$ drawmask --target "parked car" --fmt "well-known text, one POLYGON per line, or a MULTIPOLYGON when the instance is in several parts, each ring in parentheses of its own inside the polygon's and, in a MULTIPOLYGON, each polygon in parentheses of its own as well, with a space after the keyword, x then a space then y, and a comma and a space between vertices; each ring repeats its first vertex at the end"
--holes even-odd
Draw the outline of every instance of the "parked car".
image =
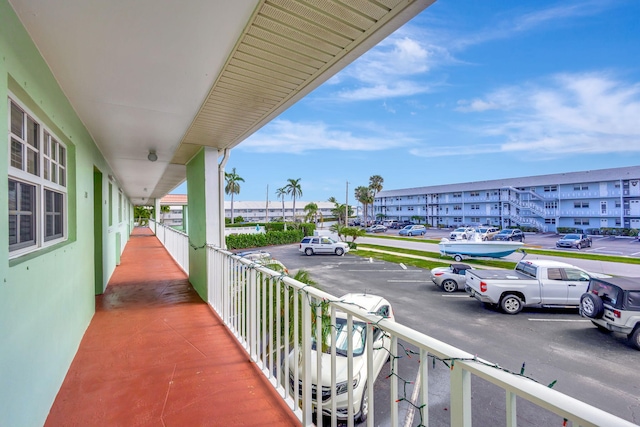
POLYGON ((253 251, 246 251, 235 253, 237 255, 250 260, 258 264, 262 265, 275 271, 282 272, 289 275, 289 272, 285 265, 281 262, 273 258, 270 253, 262 250, 257 250, 253 251))
POLYGON ((373 225, 365 229, 366 232, 376 233, 381 232, 385 232, 387 229, 388 228, 383 225, 373 225))
POLYGON ((404 236, 408 236, 423 235, 426 233, 426 229, 424 225, 407 225, 399 231, 399 235, 404 236))
POLYGON ((480 270, 476 269, 468 271, 465 289, 472 296, 486 305, 499 306, 506 314, 517 314, 525 307, 544 307, 549 308, 560 307, 579 306, 581 297, 588 285, 591 278, 601 276, 586 271, 576 266, 558 261, 546 260, 520 260, 513 270, 496 269, 488 270, 480 270))
POLYGON ((575 248, 580 249, 584 247, 592 247, 592 239, 588 235, 584 234, 568 234, 559 239, 556 243, 556 247, 561 248, 575 248))
POLYGON ((492 240, 495 235, 499 232, 499 229, 494 227, 478 227, 475 231, 476 233, 480 235, 482 241, 492 240))
POLYGON ((397 225, 398 221, 396 220, 385 220, 382 225, 386 226, 388 228, 397 228, 397 225))
POLYGON ((331 253, 340 256, 349 251, 348 243, 336 241, 329 237, 325 236, 307 236, 302 239, 299 246, 299 251, 309 256, 316 254, 324 254, 331 253))
POLYGON ((249 250, 251 251, 246 251, 238 252, 235 254, 244 258, 249 259, 254 261, 266 259, 270 259, 272 255, 268 252, 263 250, 249 250))
POLYGON ((452 264, 447 267, 438 267, 430 270, 429 275, 434 284, 446 292, 464 291, 466 282, 466 271, 474 268, 466 264, 462 264, 456 263, 457 264, 452 264))
POLYGON ((605 332, 611 331, 626 334, 632 346, 640 351, 640 278, 633 278, 614 277, 610 278, 592 278, 586 291, 581 297, 580 306, 580 312, 581 316, 589 318, 598 329, 605 332))
POLYGON ((475 231, 472 227, 461 227, 456 229, 450 233, 450 239, 453 240, 461 240, 461 239, 465 240, 469 238, 475 231))
POLYGON ((525 242, 525 236, 523 232, 519 229, 503 229, 498 233, 494 235, 493 240, 504 241, 518 241, 525 242))
MULTIPOLYGON (((354 319, 351 333, 347 328, 347 314, 337 311, 336 316, 336 323, 334 327, 336 335, 336 417, 341 420, 346 420, 348 412, 348 382, 353 381, 353 412, 356 422, 362 422, 366 420, 369 408, 367 388, 372 386, 390 355, 390 338, 379 328, 374 328, 372 358, 373 362, 372 371, 374 376, 368 379, 368 367, 366 341, 367 323, 354 319), (352 362, 353 376, 350 380, 347 376, 349 360, 348 353, 348 344, 350 340, 353 344, 352 362)), ((393 311, 388 301, 382 297, 369 294, 348 294, 341 297, 340 301, 358 306, 368 313, 375 314, 388 319, 394 321, 393 311)), ((332 381, 330 352, 321 351, 320 356, 322 360, 322 396, 321 409, 323 414, 331 415, 332 406, 330 385, 332 381)), ((318 353, 314 336, 312 345, 311 358, 312 402, 313 410, 318 412, 318 404, 316 391, 318 382, 316 369, 318 353)), ((295 391, 294 377, 294 369, 298 369, 298 374, 302 375, 302 358, 296 360, 294 350, 289 353, 289 388, 292 395, 295 391)), ((302 380, 299 380, 298 391, 302 391, 302 380)))
POLYGON ((409 221, 400 221, 396 224, 395 228, 399 229, 403 229, 405 227, 409 225, 413 225, 416 223, 409 221))

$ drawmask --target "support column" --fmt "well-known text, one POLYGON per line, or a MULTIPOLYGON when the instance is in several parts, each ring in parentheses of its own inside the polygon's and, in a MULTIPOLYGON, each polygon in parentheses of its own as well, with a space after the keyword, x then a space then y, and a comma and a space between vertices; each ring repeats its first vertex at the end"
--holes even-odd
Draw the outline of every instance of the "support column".
POLYGON ((205 147, 187 164, 187 221, 188 227, 186 231, 189 236, 190 245, 189 254, 189 279, 194 288, 203 300, 208 301, 208 278, 206 250, 205 246, 209 244, 219 247, 223 247, 224 241, 224 229, 220 225, 221 221, 220 214, 220 204, 224 202, 220 198, 220 185, 218 167, 219 150, 205 147))
POLYGON ((160 199, 156 198, 155 200, 154 198, 154 218, 153 218, 157 224, 158 223, 160 222, 161 214, 160 199))

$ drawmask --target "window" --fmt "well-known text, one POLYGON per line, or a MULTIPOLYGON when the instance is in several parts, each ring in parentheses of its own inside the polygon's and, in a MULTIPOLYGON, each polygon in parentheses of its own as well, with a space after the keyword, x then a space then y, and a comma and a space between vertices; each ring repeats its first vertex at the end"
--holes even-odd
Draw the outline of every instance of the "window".
POLYGON ((460 205, 454 205, 453 208, 454 211, 461 210, 462 210, 462 206, 460 205))
POLYGON ((480 222, 480 218, 478 217, 471 217, 471 219, 470 219, 472 223, 478 223, 480 222))
POLYGON ((13 257, 27 253, 46 245, 55 243, 66 238, 67 168, 67 151, 65 146, 29 112, 13 99, 9 98, 10 129, 9 138, 10 153, 8 175, 8 215, 9 253, 13 257))
POLYGON ((556 219, 554 218, 546 218, 545 220, 545 224, 556 224, 556 219))
POLYGON ((462 223, 462 217, 454 217, 453 219, 454 223, 462 223))
POLYGON ((462 193, 453 193, 453 198, 460 198, 462 197, 462 193))
POLYGON ((480 209, 480 205, 478 204, 472 204, 471 206, 470 204, 470 209, 473 210, 478 210, 480 209))
POLYGON ((546 201, 544 205, 545 209, 557 209, 558 205, 558 202, 556 201, 546 201))
POLYGON ((621 207, 621 203, 620 200, 616 200, 615 202, 615 206, 616 208, 620 208, 621 207))
POLYGON ((557 186, 553 185, 554 186, 544 186, 543 191, 546 192, 556 192, 557 190, 557 186))
POLYGON ((574 208, 589 208, 589 202, 574 202, 574 208))
POLYGON ((589 225, 589 219, 587 218, 574 218, 574 225, 589 225))
POLYGON ((577 191, 582 191, 587 190, 589 189, 588 185, 584 184, 575 184, 574 186, 574 190, 577 191))
POLYGON ((473 197, 479 197, 480 195, 480 193, 478 192, 470 192, 470 196, 473 197))

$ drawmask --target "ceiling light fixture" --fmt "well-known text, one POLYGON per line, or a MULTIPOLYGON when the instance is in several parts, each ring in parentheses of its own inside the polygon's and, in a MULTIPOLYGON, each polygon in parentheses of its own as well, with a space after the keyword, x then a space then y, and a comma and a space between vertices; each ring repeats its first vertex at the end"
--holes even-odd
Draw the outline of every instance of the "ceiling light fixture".
POLYGON ((148 158, 149 161, 154 162, 158 159, 158 157, 155 151, 156 150, 150 150, 147 158, 148 158))

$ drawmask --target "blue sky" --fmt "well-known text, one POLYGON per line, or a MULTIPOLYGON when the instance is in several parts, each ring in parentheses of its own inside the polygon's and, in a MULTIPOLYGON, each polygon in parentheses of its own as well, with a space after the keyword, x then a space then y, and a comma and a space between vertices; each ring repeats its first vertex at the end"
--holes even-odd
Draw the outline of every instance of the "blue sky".
POLYGON ((385 190, 627 166, 640 165, 640 0, 555 1, 490 1, 440 0, 230 152, 227 171, 234 167, 244 181, 234 200, 264 200, 269 187, 269 200, 276 200, 275 190, 285 185, 288 178, 300 179, 304 201, 323 201, 332 196, 343 202, 348 181, 350 199, 354 201, 353 188, 368 184, 370 175, 382 175, 385 190))

